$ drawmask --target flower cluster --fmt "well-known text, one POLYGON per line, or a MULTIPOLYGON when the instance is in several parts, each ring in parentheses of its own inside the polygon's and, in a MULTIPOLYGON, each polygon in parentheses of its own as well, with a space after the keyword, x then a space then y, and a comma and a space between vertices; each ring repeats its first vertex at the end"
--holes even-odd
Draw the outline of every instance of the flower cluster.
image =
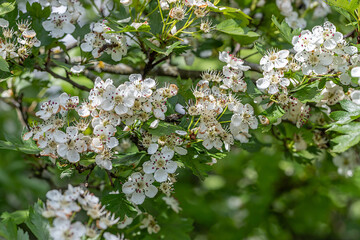
POLYGON ((127 54, 127 48, 126 39, 124 35, 116 33, 107 33, 113 30, 105 24, 108 22, 104 20, 96 23, 91 23, 90 28, 91 32, 84 35, 84 42, 80 45, 81 49, 85 52, 91 52, 94 58, 98 58, 105 52, 110 55, 114 61, 120 61, 123 56, 127 54))
MULTIPOLYGON (((32 138, 37 144, 41 150, 41 156, 49 156, 53 159, 61 157, 72 163, 79 162, 81 154, 92 152, 96 153, 95 161, 97 165, 108 170, 112 170, 112 165, 111 160, 114 152, 114 148, 119 145, 119 141, 115 136, 118 126, 122 125, 126 129, 130 129, 131 125, 140 124, 148 120, 153 116, 155 119, 150 127, 156 128, 160 120, 164 120, 167 109, 166 104, 167 98, 171 97, 177 94, 177 86, 172 84, 156 89, 156 81, 150 78, 142 80, 141 75, 135 74, 129 77, 130 81, 115 87, 112 80, 108 78, 105 82, 99 78, 96 79, 94 88, 90 92, 88 102, 84 102, 79 106, 79 97, 71 97, 65 93, 61 94, 57 99, 50 100, 42 104, 40 110, 35 114, 45 121, 33 127, 29 132, 24 135, 25 140, 32 138), (66 118, 69 118, 69 111, 74 111, 79 115, 79 119, 71 122, 69 126, 65 126, 66 118), (90 126, 92 130, 92 134, 84 133, 90 126)), ((179 149, 176 144, 172 144, 172 149, 179 149)))
POLYGON ((289 70, 290 65, 288 64, 289 62, 287 58, 289 55, 289 51, 287 50, 275 51, 277 50, 272 50, 260 60, 260 64, 264 71, 264 77, 257 80, 256 84, 259 89, 266 92, 271 95, 279 93, 279 88, 286 90, 290 84, 290 80, 284 77, 284 72, 289 70))
POLYGON ((305 19, 301 17, 299 17, 299 12, 295 11, 294 8, 293 3, 294 1, 296 5, 295 9, 299 9, 299 6, 302 5, 305 7, 305 11, 308 9, 314 9, 313 16, 315 18, 322 18, 324 17, 331 12, 331 10, 329 6, 323 1, 319 0, 304 0, 300 1, 288 0, 276 0, 276 4, 279 9, 281 14, 285 16, 285 20, 291 28, 295 29, 300 28, 305 28, 307 23, 305 19))
POLYGON ((38 47, 42 44, 36 37, 36 33, 31 27, 31 22, 24 20, 19 20, 17 23, 17 30, 9 28, 9 22, 1 17, 0 19, 1 34, 0 41, 0 56, 4 59, 13 59, 17 61, 17 62, 21 62, 31 54, 33 47, 38 47))
POLYGON ((62 38, 66 34, 72 34, 75 30, 75 25, 79 20, 79 18, 85 14, 85 10, 79 0, 50 0, 46 1, 39 1, 44 7, 49 5, 56 8, 56 10, 53 9, 48 19, 42 23, 42 25, 46 31, 50 32, 50 36, 54 38, 62 38))
POLYGON ((115 217, 115 215, 108 211, 101 204, 98 197, 87 191, 79 187, 74 187, 69 185, 67 190, 62 193, 58 190, 51 190, 46 194, 47 200, 46 205, 41 213, 44 217, 52 220, 49 228, 49 232, 52 239, 57 240, 67 239, 71 240, 90 239, 120 240, 124 239, 123 236, 115 235, 105 231, 119 222, 120 219, 115 217), (77 217, 82 212, 86 213, 88 224, 86 225, 79 221, 76 221, 77 217))

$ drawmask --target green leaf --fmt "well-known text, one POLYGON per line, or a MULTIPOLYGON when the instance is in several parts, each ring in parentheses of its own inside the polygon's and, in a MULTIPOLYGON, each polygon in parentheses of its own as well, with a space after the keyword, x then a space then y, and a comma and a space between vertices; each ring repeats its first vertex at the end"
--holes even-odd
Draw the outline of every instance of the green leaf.
POLYGON ((18 225, 22 223, 27 219, 29 215, 29 211, 27 210, 20 210, 10 213, 6 212, 2 213, 1 218, 6 221, 11 219, 12 221, 13 219, 14 223, 18 225))
POLYGON ((16 137, 10 136, 5 136, 6 140, 7 141, 1 140, 0 141, 0 149, 6 149, 10 150, 19 151, 28 154, 36 154, 40 152, 40 150, 35 143, 31 139, 26 141, 24 141, 21 139, 16 137))
POLYGON ((157 128, 153 129, 149 127, 150 123, 148 123, 144 124, 144 129, 146 129, 150 134, 158 136, 170 135, 171 134, 178 130, 184 130, 182 127, 172 124, 165 122, 160 122, 157 128))
POLYGON ((195 149, 188 149, 188 153, 184 156, 178 157, 181 162, 187 167, 192 170, 193 173, 202 180, 203 180, 208 176, 207 172, 209 172, 212 168, 211 166, 207 164, 211 158, 206 156, 206 155, 201 153, 197 153, 195 149))
POLYGON ((17 239, 17 227, 13 220, 9 219, 10 220, 2 221, 0 224, 0 238, 1 236, 8 240, 17 239))
POLYGON ((336 143, 336 144, 333 149, 334 152, 338 152, 338 153, 346 151, 346 150, 360 142, 360 133, 359 135, 360 127, 360 123, 358 122, 353 122, 346 125, 340 126, 335 126, 329 129, 330 131, 334 131, 343 134, 332 139, 332 142, 336 143))
POLYGON ((127 217, 132 217, 136 216, 137 212, 130 202, 127 201, 125 195, 121 193, 122 194, 109 194, 105 196, 101 199, 102 204, 106 207, 106 209, 110 211, 116 215, 117 217, 124 218, 125 215, 129 216, 127 217))
POLYGON ((181 41, 176 42, 164 49, 158 47, 146 39, 143 39, 143 40, 145 44, 146 45, 154 51, 164 55, 168 56, 173 52, 177 55, 182 53, 191 47, 187 45, 181 45, 181 41))
POLYGON ((331 6, 339 7, 340 8, 345 10, 350 13, 352 13, 359 8, 360 2, 360 0, 350 0, 352 1, 346 0, 326 0, 327 3, 331 6))
POLYGON ((131 153, 121 156, 118 158, 113 159, 112 162, 114 166, 117 165, 122 165, 129 166, 134 164, 140 162, 142 158, 146 156, 148 154, 145 152, 134 152, 136 153, 131 153))
POLYGON ((60 179, 67 178, 71 177, 74 171, 72 170, 74 169, 68 168, 61 172, 60 177, 60 179))
POLYGON ((114 31, 115 33, 132 32, 150 32, 151 29, 149 25, 147 24, 142 24, 142 25, 137 28, 137 29, 134 27, 130 25, 125 26, 125 27, 118 31, 114 31))
POLYGON ((281 25, 277 20, 277 19, 273 14, 272 19, 273 23, 275 24, 280 31, 285 40, 291 44, 292 42, 292 38, 295 36, 300 34, 301 30, 301 29, 292 30, 288 24, 284 21, 282 21, 281 25))
POLYGON ((29 212, 29 217, 25 222, 27 226, 36 237, 40 240, 46 240, 50 239, 49 233, 48 230, 48 224, 49 226, 48 220, 44 218, 41 214, 42 203, 40 200, 33 206, 35 207, 30 207, 29 212))
POLYGON ((13 11, 15 8, 16 1, 12 1, 14 2, 5 2, 0 5, 0 16, 1 16, 13 11))
POLYGON ((233 37, 235 41, 236 41, 242 44, 250 44, 261 36, 254 32, 248 30, 248 28, 243 28, 240 23, 236 20, 232 19, 228 19, 216 25, 216 30, 227 34, 233 37))
POLYGON ((209 7, 212 12, 216 12, 224 14, 227 17, 231 19, 234 19, 241 20, 241 26, 245 27, 246 26, 249 24, 249 20, 251 20, 251 18, 239 9, 230 7, 221 6, 217 6, 216 8, 209 7))
POLYGON ((341 100, 340 103, 341 107, 347 111, 336 111, 331 113, 330 116, 332 118, 336 121, 337 124, 343 124, 348 123, 360 117, 360 106, 356 104, 351 101, 347 100, 341 100))
POLYGON ((0 71, 6 72, 10 72, 8 62, 7 64, 6 60, 1 57, 0 58, 0 71))
POLYGON ((51 13, 51 7, 46 7, 43 9, 41 5, 39 3, 35 2, 30 5, 30 4, 28 1, 26 4, 26 9, 27 11, 33 19, 45 19, 49 17, 51 13))
POLYGON ((303 86, 300 88, 296 89, 296 91, 294 90, 293 96, 298 99, 302 102, 304 103, 309 102, 316 102, 320 100, 321 98, 321 97, 320 93, 322 89, 319 87, 320 81, 316 81, 312 83, 311 83, 308 85, 303 86))
POLYGON ((267 50, 265 46, 264 45, 264 44, 257 42, 255 42, 255 47, 260 54, 263 55, 263 56, 267 54, 267 50))
POLYGON ((163 239, 180 240, 189 240, 191 239, 188 233, 193 229, 193 220, 185 218, 181 218, 180 216, 176 214, 172 214, 167 218, 160 218, 159 220, 159 224, 161 228, 160 232, 158 234, 162 236, 163 239))
POLYGON ((17 240, 29 240, 29 236, 27 232, 25 232, 20 228, 18 228, 17 235, 17 240))
POLYGON ((270 107, 260 114, 261 115, 263 115, 269 119, 270 124, 274 123, 285 114, 285 112, 280 106, 276 104, 272 104, 270 107))

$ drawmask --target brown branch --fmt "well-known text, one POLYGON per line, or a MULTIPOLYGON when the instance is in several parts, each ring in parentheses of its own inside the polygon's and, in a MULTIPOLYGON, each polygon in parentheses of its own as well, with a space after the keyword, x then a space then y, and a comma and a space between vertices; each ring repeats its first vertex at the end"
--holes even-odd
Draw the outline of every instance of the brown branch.
POLYGON ((46 71, 47 72, 54 77, 65 81, 69 83, 75 87, 82 90, 86 91, 90 91, 91 89, 85 86, 81 85, 77 83, 71 79, 60 75, 54 72, 49 68, 51 67, 46 66, 45 69, 43 69, 39 67, 35 67, 35 69, 42 71, 46 71))

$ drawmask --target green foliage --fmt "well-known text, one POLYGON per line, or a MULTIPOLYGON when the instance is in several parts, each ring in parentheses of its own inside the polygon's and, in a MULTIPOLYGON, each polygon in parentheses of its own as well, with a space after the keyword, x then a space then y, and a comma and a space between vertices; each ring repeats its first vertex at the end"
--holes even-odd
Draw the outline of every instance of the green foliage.
POLYGON ((315 81, 309 84, 301 86, 300 88, 297 88, 292 91, 294 92, 293 96, 298 99, 302 102, 304 103, 311 102, 316 102, 320 100, 321 98, 320 93, 322 89, 320 86, 322 82, 325 82, 325 80, 323 81, 315 81))
POLYGON ((340 126, 341 125, 335 126, 334 126, 328 130, 333 131, 334 131, 338 133, 343 134, 332 139, 332 143, 333 142, 337 144, 333 147, 333 151, 339 153, 346 151, 346 150, 360 142, 360 136, 358 133, 360 130, 360 123, 358 122, 352 122, 348 124, 340 126))
POLYGON ((360 117, 360 106, 356 104, 351 101, 347 100, 344 100, 340 101, 340 103, 341 107, 346 111, 335 111, 330 114, 330 117, 334 119, 336 122, 336 124, 345 124, 350 122, 360 117))
POLYGON ((44 218, 41 213, 42 213, 43 203, 39 200, 34 206, 29 208, 29 217, 25 222, 26 225, 36 237, 37 239, 42 240, 47 240, 51 237, 49 237, 48 227, 48 223, 47 219, 44 218))
POLYGON ((16 5, 16 1, 14 0, 15 1, 3 2, 0 6, 0 16, 2 16, 8 13, 13 11, 16 7, 15 7, 16 5))
POLYGON ((233 19, 228 19, 216 25, 216 30, 227 34, 233 37, 234 40, 242 44, 249 44, 253 42, 257 39, 258 39, 260 35, 252 31, 249 31, 249 29, 245 27, 241 27, 242 23, 238 21, 233 19))
POLYGON ((280 31, 281 34, 286 41, 291 44, 292 42, 292 38, 295 36, 300 34, 301 30, 301 29, 292 30, 289 26, 284 20, 283 22, 282 20, 281 25, 278 21, 275 15, 272 16, 272 21, 280 31))
POLYGON ((341 8, 345 10, 350 13, 353 12, 358 9, 360 5, 360 1, 358 0, 326 0, 326 1, 329 5, 341 8))
POLYGON ((125 215, 129 216, 127 217, 132 217, 136 216, 137 212, 136 210, 131 203, 127 201, 125 195, 121 193, 122 194, 109 194, 104 196, 101 200, 102 203, 106 208, 108 210, 115 214, 117 217, 124 218, 125 215))

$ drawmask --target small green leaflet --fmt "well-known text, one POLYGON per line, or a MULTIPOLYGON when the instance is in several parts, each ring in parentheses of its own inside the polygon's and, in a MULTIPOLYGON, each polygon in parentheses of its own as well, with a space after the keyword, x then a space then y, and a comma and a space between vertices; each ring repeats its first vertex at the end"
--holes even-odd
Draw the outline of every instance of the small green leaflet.
POLYGON ((288 24, 284 21, 282 21, 281 25, 277 20, 277 19, 273 14, 272 19, 273 23, 275 24, 280 31, 285 40, 291 44, 292 42, 292 38, 295 36, 300 34, 301 30, 301 29, 292 30, 288 24))
POLYGON ((250 31, 245 27, 241 27, 241 23, 237 20, 232 19, 228 19, 216 25, 216 30, 227 34, 233 37, 235 41, 236 41, 243 44, 249 44, 253 42, 257 39, 258 39, 260 35, 252 31, 250 31))
POLYGON ((339 153, 346 151, 346 150, 360 142, 360 133, 359 135, 360 129, 360 122, 352 122, 348 124, 341 126, 335 126, 328 130, 337 132, 338 133, 343 134, 332 139, 332 143, 333 142, 337 144, 333 147, 333 151, 339 153))
POLYGON ((326 2, 331 6, 333 6, 338 7, 347 11, 350 13, 352 13, 359 8, 360 8, 360 0, 350 0, 352 1, 346 0, 327 0, 326 2))
POLYGON ((14 2, 5 2, 0 5, 0 16, 4 15, 14 10, 15 8, 16 1, 12 1, 14 2))
POLYGON ((6 72, 10 72, 8 62, 7 64, 6 60, 1 57, 0 58, 0 71, 6 72))

